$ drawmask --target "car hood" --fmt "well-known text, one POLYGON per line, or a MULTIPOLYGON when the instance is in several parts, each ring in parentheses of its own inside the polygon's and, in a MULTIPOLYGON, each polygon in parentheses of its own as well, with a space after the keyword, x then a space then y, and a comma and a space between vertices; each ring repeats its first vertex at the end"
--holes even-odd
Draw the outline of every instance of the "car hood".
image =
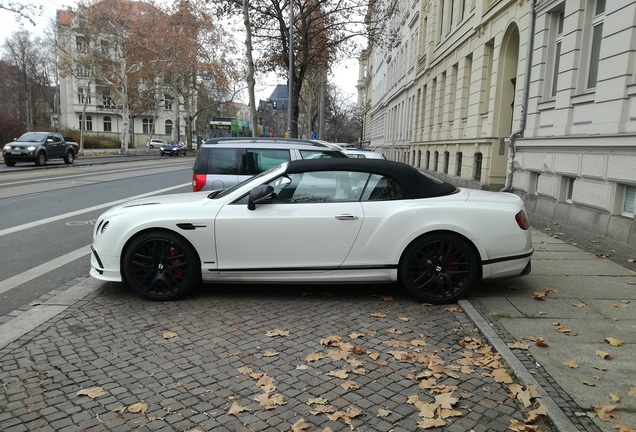
POLYGON ((200 205, 210 200, 206 197, 210 192, 187 192, 189 193, 166 195, 162 195, 146 198, 129 201, 115 206, 106 211, 103 215, 112 216, 133 211, 137 211, 140 209, 151 209, 159 214, 169 207, 176 207, 181 208, 193 204, 200 205))
POLYGON ((17 142, 19 141, 13 141, 6 144, 12 147, 26 147, 36 145, 41 145, 43 141, 23 141, 17 142))

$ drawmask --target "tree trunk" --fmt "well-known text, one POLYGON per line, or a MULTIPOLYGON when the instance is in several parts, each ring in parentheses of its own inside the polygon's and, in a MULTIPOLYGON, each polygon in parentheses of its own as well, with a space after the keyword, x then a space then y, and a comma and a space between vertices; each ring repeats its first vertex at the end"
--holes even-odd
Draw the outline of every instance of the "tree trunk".
POLYGON ((247 80, 248 84, 249 104, 252 127, 252 136, 255 137, 258 135, 258 120, 255 103, 255 85, 254 72, 255 74, 252 52, 251 29, 248 6, 248 0, 243 0, 243 7, 244 23, 246 31, 246 51, 248 67, 248 75, 247 80))

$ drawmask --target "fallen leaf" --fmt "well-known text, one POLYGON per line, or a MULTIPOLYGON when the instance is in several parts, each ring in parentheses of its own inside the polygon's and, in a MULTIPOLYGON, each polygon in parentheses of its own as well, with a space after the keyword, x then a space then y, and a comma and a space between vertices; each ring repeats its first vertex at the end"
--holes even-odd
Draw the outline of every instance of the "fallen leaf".
POLYGON ((410 343, 413 346, 417 346, 415 347, 422 346, 426 346, 427 344, 425 340, 419 339, 413 339, 415 340, 411 340, 410 343))
POLYGON ((235 415, 233 416, 238 416, 239 413, 243 411, 248 411, 249 409, 243 406, 242 406, 235 401, 234 401, 228 412, 228 414, 235 415))
POLYGON ((611 354, 607 352, 600 350, 595 351, 596 355, 605 360, 610 360, 614 358, 615 357, 611 354))
POLYGON ((337 335, 333 335, 326 338, 320 340, 320 344, 326 346, 336 347, 340 345, 342 341, 342 337, 337 335))
POLYGON ((631 258, 627 259, 627 262, 630 263, 636 263, 636 258, 631 258))
POLYGON ((556 331, 561 333, 568 334, 576 335, 569 326, 563 326, 563 325, 555 328, 556 331))
POLYGON ((449 312, 455 312, 462 313, 463 311, 462 309, 456 306, 452 306, 450 307, 446 307, 445 310, 449 312))
POLYGON ((398 317, 398 319, 404 322, 406 322, 410 321, 410 318, 406 316, 402 316, 398 317))
POLYGON ((590 386, 596 386, 596 384, 595 383, 588 380, 589 381, 583 381, 584 384, 590 386))
POLYGON ((571 305, 577 308, 581 308, 586 307, 586 304, 582 303, 575 303, 571 305))
POLYGON ((605 338, 604 341, 615 347, 623 346, 622 345, 622 341, 612 337, 607 337, 609 338, 605 338))
POLYGON ((349 336, 351 339, 355 339, 364 337, 366 335, 363 333, 353 333, 349 334, 349 336))
POLYGON ((435 401, 441 408, 446 409, 451 409, 453 405, 457 403, 459 399, 454 397, 452 393, 445 393, 434 397, 435 401))
POLYGON ((43 303, 42 301, 36 300, 29 303, 29 306, 35 306, 42 305, 43 303))
POLYGON ((619 403, 621 398, 620 397, 618 394, 610 392, 608 395, 608 396, 613 403, 619 403))
POLYGON ((353 350, 354 353, 358 355, 361 355, 365 353, 365 351, 364 347, 360 346, 355 346, 353 350))
POLYGON ((324 405, 328 403, 328 400, 321 397, 317 397, 315 398, 311 398, 308 400, 308 404, 311 405, 317 404, 320 405, 324 405))
POLYGON ((251 368, 247 367, 241 367, 237 369, 241 374, 250 375, 253 371, 251 368))
POLYGON ((263 357, 272 357, 276 356, 280 354, 279 352, 271 351, 267 351, 263 353, 263 357))
POLYGON ((351 372, 357 375, 366 375, 366 370, 362 368, 359 368, 355 369, 351 372))
POLYGON ((615 303, 614 302, 613 307, 620 308, 628 308, 629 306, 630 301, 626 300, 622 300, 617 303, 615 303))
POLYGON ((533 297, 531 297, 535 300, 538 300, 543 301, 544 299, 547 295, 547 293, 540 291, 542 292, 533 292, 533 297))
POLYGON ((271 337, 279 336, 286 337, 284 336, 289 336, 289 331, 279 330, 281 329, 274 329, 276 330, 271 330, 267 332, 266 331, 266 336, 271 337))
POLYGON ((529 346, 528 344, 524 344, 519 342, 514 342, 516 343, 508 343, 507 346, 512 349, 517 349, 526 350, 530 347, 529 346))
POLYGON ((355 388, 359 388, 359 386, 355 381, 351 380, 346 380, 339 386, 342 388, 346 390, 355 389, 355 388))
POLYGON ((332 361, 346 360, 348 356, 348 353, 344 351, 340 350, 330 350, 327 354, 328 357, 332 359, 332 361))
POLYGON ((385 318, 386 316, 385 314, 378 312, 374 313, 372 313, 371 316, 374 317, 381 318, 385 318))
POLYGON ((636 387, 631 387, 629 392, 628 395, 634 397, 636 397, 636 387))
POLYGON ((298 370, 307 370, 308 368, 308 366, 304 364, 299 364, 301 365, 297 365, 296 368, 298 370))
POLYGON ((308 423, 302 418, 301 418, 293 424, 291 428, 293 432, 301 432, 309 428, 311 425, 308 423))
POLYGON ((369 356, 371 359, 375 361, 376 360, 380 357, 380 353, 378 352, 373 352, 375 353, 370 353, 369 356))
POLYGON ((618 430, 618 432, 636 432, 636 429, 629 427, 625 425, 620 425, 620 424, 618 425, 614 425, 613 428, 614 429, 618 430))
POLYGON ((163 338, 166 339, 170 339, 176 337, 177 337, 177 333, 172 331, 165 331, 163 334, 163 338))
POLYGON ((404 334, 404 332, 395 328, 390 328, 386 331, 393 334, 404 334))
POLYGON ((549 347, 549 345, 545 342, 543 338, 541 337, 527 336, 529 337, 525 337, 525 339, 534 341, 537 346, 542 347, 549 347))
POLYGON ((305 360, 305 361, 310 362, 316 361, 321 359, 325 357, 323 354, 319 353, 313 353, 308 355, 307 356, 305 360))
POLYGON ((513 380, 505 369, 496 369, 492 374, 496 382, 501 383, 512 383, 513 380))
POLYGON ((593 407, 596 414, 600 420, 609 422, 615 420, 619 418, 619 414, 614 411, 617 405, 597 405, 593 407))
POLYGON ((145 403, 143 403, 139 402, 141 403, 136 403, 131 405, 127 407, 128 412, 133 413, 142 413, 142 414, 146 412, 149 406, 145 403))
POLYGON ((377 413, 376 416, 379 417, 386 417, 393 413, 392 412, 392 411, 383 408, 379 408, 377 413))
POLYGON ((345 370, 335 370, 327 373, 328 376, 336 377, 339 378, 344 379, 348 378, 348 372, 345 370))
POLYGON ((562 364, 570 368, 576 369, 580 367, 580 366, 577 362, 568 360, 569 361, 564 361, 562 364))
POLYGON ((84 395, 89 397, 92 399, 94 399, 104 395, 108 393, 101 387, 93 387, 86 389, 82 389, 77 392, 77 395, 84 395))
POLYGON ((541 405, 538 408, 529 412, 529 416, 525 421, 526 425, 534 422, 539 416, 543 416, 547 415, 547 409, 545 406, 541 405))
POLYGON ((264 394, 257 395, 254 399, 258 402, 260 406, 266 410, 270 410, 282 405, 287 404, 282 394, 276 394, 271 396, 267 393, 262 393, 264 394))
POLYGON ((276 390, 276 388, 274 384, 274 379, 271 377, 267 375, 263 374, 260 378, 258 378, 256 385, 258 387, 266 393, 271 393, 276 390))
POLYGON ((403 361, 410 360, 413 358, 413 354, 407 352, 401 351, 388 351, 388 353, 392 355, 396 360, 403 361))

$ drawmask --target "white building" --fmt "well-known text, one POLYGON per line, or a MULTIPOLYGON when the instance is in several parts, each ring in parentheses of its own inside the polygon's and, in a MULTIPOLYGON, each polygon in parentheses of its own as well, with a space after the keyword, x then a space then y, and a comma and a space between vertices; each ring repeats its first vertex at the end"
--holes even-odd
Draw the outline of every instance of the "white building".
POLYGON ((399 35, 389 51, 372 44, 361 56, 358 107, 364 119, 364 141, 370 147, 380 149, 388 158, 409 163, 455 184, 497 190, 507 185, 524 197, 528 209, 563 222, 581 226, 599 234, 636 244, 636 225, 634 220, 636 189, 636 0, 421 0, 402 3, 394 25, 399 35), (517 143, 512 179, 508 169, 508 139, 521 128, 529 41, 533 42, 526 124, 517 143), (528 39, 532 5, 535 5, 534 40, 528 39))
MULTIPOLYGON (((60 128, 80 130, 83 110, 85 109, 85 131, 88 135, 107 137, 119 143, 124 126, 122 115, 109 86, 100 84, 90 77, 89 71, 76 64, 71 67, 72 73, 63 74, 59 79, 59 118, 60 128)), ((185 104, 182 97, 174 98, 174 93, 169 85, 156 87, 154 108, 138 113, 132 112, 128 121, 132 147, 144 147, 151 137, 167 140, 179 140, 186 141, 186 113, 184 109, 185 104)), ((60 59, 75 59, 83 49, 83 36, 77 31, 76 12, 68 10, 57 10, 57 34, 60 59)), ((191 112, 196 110, 194 91, 189 100, 191 112)))

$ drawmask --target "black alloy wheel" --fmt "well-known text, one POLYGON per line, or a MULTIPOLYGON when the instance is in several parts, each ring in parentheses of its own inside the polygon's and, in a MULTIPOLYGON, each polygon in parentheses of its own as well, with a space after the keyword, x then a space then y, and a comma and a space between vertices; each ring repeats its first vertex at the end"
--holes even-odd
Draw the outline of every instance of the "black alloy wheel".
POLYGON ((47 160, 45 153, 41 151, 41 152, 38 153, 35 158, 35 165, 38 166, 43 166, 46 164, 47 160))
POLYGON ((74 162, 75 158, 73 151, 68 150, 63 159, 66 164, 71 164, 74 162))
POLYGON ((194 248, 183 238, 173 233, 166 231, 151 231, 141 235, 133 240, 125 250, 122 263, 125 282, 141 296, 150 300, 173 300, 184 296, 193 290, 201 281, 200 261, 194 248))
POLYGON ((16 165, 16 161, 10 159, 6 159, 5 157, 4 161, 5 165, 11 167, 15 166, 16 165))
POLYGON ((444 233, 433 233, 421 237, 413 242, 406 250, 402 257, 399 268, 399 278, 404 287, 415 297, 419 300, 434 304, 443 304, 453 302, 466 295, 473 287, 478 279, 479 271, 479 264, 474 252, 465 240, 452 234, 444 233))

